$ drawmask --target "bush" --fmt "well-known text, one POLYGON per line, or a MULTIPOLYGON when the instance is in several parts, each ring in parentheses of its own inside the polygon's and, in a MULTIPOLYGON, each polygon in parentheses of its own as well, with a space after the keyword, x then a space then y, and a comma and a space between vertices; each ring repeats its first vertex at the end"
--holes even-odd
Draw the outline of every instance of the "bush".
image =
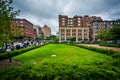
MULTIPOLYGON (((100 52, 100 53, 106 54, 106 55, 112 55, 118 51, 109 50, 109 49, 103 49, 103 48, 95 48, 95 47, 91 47, 91 46, 73 45, 73 46, 76 46, 81 48, 85 48, 85 49, 92 50, 92 51, 100 52)), ((72 45, 72 44, 71 44, 72 45)))
POLYGON ((117 74, 119 74, 120 72, 118 71, 114 68, 114 70, 110 70, 112 67, 111 66, 101 65, 102 67, 104 66, 108 67, 106 69, 102 69, 98 67, 90 66, 88 66, 82 67, 76 64, 76 65, 70 64, 66 64, 50 63, 46 63, 48 62, 44 63, 38 66, 28 65, 29 66, 16 67, 8 68, 0 71, 1 79, 2 80, 119 80, 119 75, 117 74), (117 73, 117 72, 119 72, 119 73, 117 73), (5 75, 6 74, 8 75, 5 75))
POLYGON ((120 52, 116 52, 118 53, 115 53, 111 56, 116 59, 120 59, 120 52))
POLYGON ((120 48, 120 44, 113 44, 103 43, 103 42, 98 45, 103 46, 113 47, 117 47, 120 48))

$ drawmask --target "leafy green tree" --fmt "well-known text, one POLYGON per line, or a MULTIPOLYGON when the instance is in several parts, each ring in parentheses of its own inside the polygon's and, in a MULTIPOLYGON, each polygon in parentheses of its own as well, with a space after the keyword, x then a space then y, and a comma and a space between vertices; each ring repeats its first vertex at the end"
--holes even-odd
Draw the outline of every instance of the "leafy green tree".
POLYGON ((104 28, 100 29, 97 35, 96 36, 97 39, 100 39, 104 41, 105 40, 116 40, 114 41, 119 40, 120 40, 120 25, 114 25, 113 28, 109 28, 108 30, 108 28, 104 28))
POLYGON ((110 38, 109 35, 109 29, 107 28, 101 28, 100 30, 99 28, 98 34, 96 36, 97 39, 101 39, 102 41, 107 40, 110 38))
POLYGON ((111 39, 114 40, 120 40, 120 25, 114 25, 114 27, 109 30, 109 34, 111 39))
POLYGON ((58 39, 56 35, 49 35, 51 36, 47 37, 47 40, 51 40, 57 43, 58 41, 58 39))
POLYGON ((76 41, 76 37, 71 37, 70 39, 71 43, 75 42, 76 41))
POLYGON ((19 11, 14 11, 13 7, 11 5, 13 2, 13 0, 0 0, 0 45, 5 42, 6 43, 10 41, 10 35, 12 34, 11 31, 11 23, 16 16, 16 14, 17 16, 20 11, 18 10, 19 11))

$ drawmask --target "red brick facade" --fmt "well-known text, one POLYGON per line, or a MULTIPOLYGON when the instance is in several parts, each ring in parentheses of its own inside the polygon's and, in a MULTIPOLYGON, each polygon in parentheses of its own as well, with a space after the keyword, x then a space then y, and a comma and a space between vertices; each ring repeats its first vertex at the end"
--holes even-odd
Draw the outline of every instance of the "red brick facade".
POLYGON ((36 37, 36 29, 33 28, 33 24, 27 20, 25 19, 15 19, 11 24, 11 25, 13 28, 13 30, 12 31, 16 34, 20 32, 20 29, 23 29, 22 32, 23 30, 22 35, 25 37, 32 37, 30 38, 36 37))

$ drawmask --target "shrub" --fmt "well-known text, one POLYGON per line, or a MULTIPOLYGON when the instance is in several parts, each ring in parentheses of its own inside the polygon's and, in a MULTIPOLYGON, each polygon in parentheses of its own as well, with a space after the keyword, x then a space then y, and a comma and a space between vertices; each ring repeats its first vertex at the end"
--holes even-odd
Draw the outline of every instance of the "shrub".
POLYGON ((117 47, 120 48, 120 44, 111 44, 105 43, 101 43, 98 45, 103 46, 113 47, 117 47))
POLYGON ((120 59, 120 52, 116 52, 118 53, 115 53, 111 56, 116 59, 120 59))
POLYGON ((30 48, 25 48, 21 49, 8 52, 2 53, 0 55, 0 60, 9 58, 11 55, 11 57, 16 56, 18 55, 26 52, 32 50, 43 46, 46 45, 45 43, 44 45, 34 46, 28 47, 30 48))
POLYGON ((72 44, 71 45, 79 47, 90 50, 102 53, 108 55, 112 55, 118 51, 108 50, 110 49, 97 48, 89 46, 76 45, 72 44))

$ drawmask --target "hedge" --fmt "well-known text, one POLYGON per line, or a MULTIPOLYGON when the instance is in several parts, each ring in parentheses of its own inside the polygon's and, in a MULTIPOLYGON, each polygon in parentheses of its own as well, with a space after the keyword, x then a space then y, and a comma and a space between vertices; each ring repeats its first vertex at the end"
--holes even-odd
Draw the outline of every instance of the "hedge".
POLYGON ((117 47, 120 48, 120 44, 109 44, 105 43, 101 43, 98 45, 103 46, 113 47, 117 47))
POLYGON ((97 48, 89 46, 85 46, 81 45, 70 44, 70 45, 82 48, 94 51, 102 53, 108 55, 113 55, 114 53, 118 53, 118 51, 110 50, 109 49, 97 48))
POLYGON ((8 52, 0 53, 0 60, 9 58, 10 57, 17 56, 18 55, 26 52, 40 47, 47 45, 45 43, 44 45, 32 46, 28 48, 23 48, 21 49, 8 52))

